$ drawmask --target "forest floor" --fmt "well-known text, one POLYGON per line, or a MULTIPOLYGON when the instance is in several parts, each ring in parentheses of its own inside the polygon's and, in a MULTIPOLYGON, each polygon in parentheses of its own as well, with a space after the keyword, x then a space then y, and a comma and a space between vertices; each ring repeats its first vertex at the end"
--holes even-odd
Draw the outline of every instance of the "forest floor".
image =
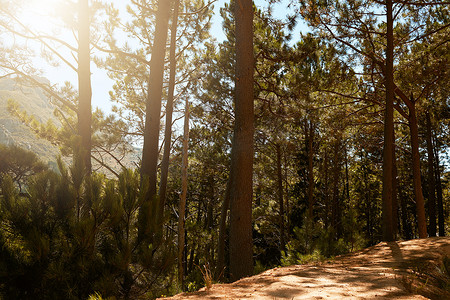
POLYGON ((209 289, 203 288, 196 292, 179 294, 169 299, 296 299, 434 299, 450 299, 450 237, 439 237, 398 242, 381 243, 360 251, 337 257, 329 261, 271 269, 254 276, 242 279, 230 284, 214 284, 209 289))

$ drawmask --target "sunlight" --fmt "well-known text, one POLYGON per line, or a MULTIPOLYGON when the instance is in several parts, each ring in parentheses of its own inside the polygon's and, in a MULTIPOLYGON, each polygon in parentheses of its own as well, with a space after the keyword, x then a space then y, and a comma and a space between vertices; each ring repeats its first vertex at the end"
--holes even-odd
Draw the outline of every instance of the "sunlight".
POLYGON ((56 24, 60 22, 56 19, 58 19, 58 15, 61 11, 60 1, 54 0, 29 0, 25 6, 21 15, 21 21, 25 24, 29 26, 36 32, 50 34, 52 34, 60 31, 59 26, 56 24))

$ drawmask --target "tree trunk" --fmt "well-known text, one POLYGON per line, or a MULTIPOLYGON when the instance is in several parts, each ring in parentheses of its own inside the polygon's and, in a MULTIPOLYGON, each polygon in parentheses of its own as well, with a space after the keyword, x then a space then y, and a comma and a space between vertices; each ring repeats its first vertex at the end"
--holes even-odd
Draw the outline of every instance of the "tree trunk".
POLYGON ((252 274, 253 269, 252 232, 252 180, 254 151, 253 146, 254 120, 253 74, 254 70, 253 39, 253 4, 251 0, 237 0, 235 6, 236 49, 235 108, 235 122, 231 158, 231 179, 230 202, 231 206, 230 215, 230 267, 231 277, 233 281, 252 274))
POLYGON ((394 239, 396 239, 398 232, 399 225, 398 210, 398 179, 397 181, 398 174, 396 158, 396 156, 395 131, 393 134, 394 139, 394 143, 392 151, 393 151, 393 178, 392 176, 393 184, 392 206, 392 221, 393 233, 394 239))
POLYGON ((140 212, 140 219, 139 232, 140 238, 149 237, 152 230, 157 220, 157 214, 158 210, 155 204, 156 203, 157 165, 159 152, 158 147, 159 140, 160 120, 162 91, 163 85, 164 66, 170 7, 171 1, 167 0, 158 0, 158 10, 156 14, 156 23, 154 39, 150 64, 150 71, 147 94, 146 105, 146 112, 144 134, 144 143, 142 152, 142 163, 141 168, 142 184, 147 190, 144 204, 140 212))
POLYGON ((285 216, 284 207, 283 186, 282 182, 283 180, 282 176, 281 155, 281 148, 279 143, 276 144, 277 164, 277 186, 278 190, 279 208, 279 214, 280 222, 279 220, 280 232, 280 250, 283 251, 285 250, 285 221, 284 223, 285 216))
POLYGON ((393 71, 393 52, 394 48, 393 41, 393 25, 392 0, 386 0, 387 32, 386 61, 385 72, 386 102, 384 128, 383 168, 382 218, 382 228, 383 233, 382 237, 384 241, 393 241, 394 239, 393 229, 392 206, 393 186, 393 182, 392 178, 393 174, 393 152, 394 138, 393 134, 394 130, 393 113, 394 90, 393 71))
POLYGON ((439 232, 439 236, 445 236, 445 219, 444 215, 443 196, 442 185, 441 180, 440 167, 439 154, 437 150, 436 140, 434 148, 435 152, 434 158, 435 156, 435 180, 436 184, 437 200, 438 220, 439 232))
POLYGON ((431 120, 429 110, 426 113, 426 137, 428 160, 428 200, 427 205, 428 203, 429 224, 428 233, 430 237, 436 236, 437 229, 436 218, 436 208, 435 189, 436 191, 435 184, 435 178, 434 163, 435 163, 433 146, 432 143, 432 139, 431 120))
POLYGON ((162 224, 163 220, 165 206, 168 175, 170 153, 171 149, 172 121, 175 84, 176 66, 176 48, 178 16, 180 0, 175 0, 172 19, 170 51, 170 72, 168 96, 166 106, 165 132, 164 143, 164 150, 161 165, 161 174, 159 194, 159 203, 158 224, 162 224))
POLYGON ((224 274, 225 270, 225 257, 226 235, 226 226, 228 210, 230 205, 230 196, 231 178, 229 178, 227 184, 222 206, 221 213, 220 223, 219 227, 218 248, 218 258, 216 270, 216 276, 219 277, 224 274))
POLYGON ((92 96, 91 83, 90 60, 90 26, 89 5, 88 0, 79 0, 78 5, 79 10, 78 33, 78 79, 79 99, 77 116, 78 122, 78 133, 81 138, 81 153, 74 155, 81 155, 85 170, 87 175, 91 173, 91 129, 92 117, 91 100, 92 96))
POLYGON ((314 205, 313 201, 314 201, 313 195, 314 187, 313 161, 313 146, 314 130, 312 122, 310 120, 309 124, 309 128, 305 128, 306 132, 310 132, 307 135, 308 145, 307 143, 308 151, 308 215, 310 220, 312 221, 313 219, 313 209, 314 205))
POLYGON ((325 207, 324 226, 327 230, 329 228, 330 222, 329 218, 330 214, 330 207, 329 190, 328 185, 329 187, 328 166, 328 152, 325 148, 324 163, 324 169, 323 173, 325 177, 324 180, 325 185, 324 190, 325 207))
POLYGON ((401 209, 402 228, 403 234, 403 239, 408 240, 412 239, 412 229, 409 221, 408 220, 408 216, 407 199, 406 195, 402 195, 401 190, 402 189, 399 189, 401 209))
MULTIPOLYGON (((365 209, 367 225, 367 235, 369 236, 370 244, 371 245, 373 245, 374 241, 372 227, 373 227, 372 223, 371 212, 372 209, 370 203, 370 191, 368 179, 368 170, 366 165, 362 165, 363 173, 364 193, 365 209)), ((362 161, 363 157, 362 153, 360 156, 362 161)))
POLYGON ((340 212, 339 196, 339 189, 338 185, 339 181, 340 166, 339 161, 339 151, 340 141, 336 140, 334 145, 333 172, 333 179, 332 202, 332 214, 331 223, 332 227, 336 230, 335 238, 339 238, 341 234, 341 218, 339 212, 340 212))
POLYGON ((289 189, 288 177, 288 173, 287 152, 289 151, 285 151, 284 160, 284 172, 285 192, 285 214, 287 217, 287 221, 286 225, 288 238, 289 241, 290 223, 290 216, 289 189))
POLYGON ((182 166, 182 190, 180 198, 179 207, 178 234, 178 278, 180 286, 183 288, 184 284, 184 277, 183 256, 185 240, 185 213, 186 207, 187 185, 187 180, 188 172, 187 174, 188 164, 188 152, 189 130, 189 102, 187 97, 186 100, 185 110, 184 131, 183 143, 182 166))
POLYGON ((345 154, 345 182, 346 196, 348 203, 350 203, 350 199, 349 182, 349 178, 348 161, 348 154, 347 147, 346 145, 344 150, 345 154))
POLYGON ((416 202, 416 210, 418 226, 419 238, 426 238, 427 236, 426 220, 425 216, 424 199, 422 191, 421 177, 420 162, 419 143, 418 134, 418 127, 415 108, 415 103, 411 98, 412 104, 410 108, 409 123, 411 139, 412 156, 413 168, 413 179, 414 191, 416 202))

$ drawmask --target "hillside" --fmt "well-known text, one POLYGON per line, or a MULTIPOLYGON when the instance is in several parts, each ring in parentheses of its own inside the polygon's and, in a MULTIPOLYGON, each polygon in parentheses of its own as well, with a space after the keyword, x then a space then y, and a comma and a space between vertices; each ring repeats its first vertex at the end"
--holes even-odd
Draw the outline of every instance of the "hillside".
MULTIPOLYGON (((4 78, 0 80, 0 144, 4 144, 9 145, 13 144, 36 153, 42 161, 56 168, 56 158, 60 152, 57 146, 53 145, 49 141, 38 138, 29 128, 15 117, 10 114, 7 108, 8 99, 14 100, 18 104, 20 109, 35 117, 39 122, 46 123, 50 118, 56 125, 60 122, 53 116, 54 107, 45 94, 39 88, 25 87, 19 85, 12 79, 8 78, 4 78)), ((127 168, 135 168, 141 155, 140 149, 134 147, 123 157, 122 162, 127 168)), ((100 160, 104 161, 116 171, 120 173, 121 167, 111 156, 106 156, 100 160)), ((93 161, 94 170, 102 172, 108 175, 112 175, 106 168, 102 168, 99 164, 93 161)), ((116 153, 117 157, 122 157, 123 153, 116 153)), ((70 163, 70 159, 65 159, 66 163, 70 163)), ((38 80, 47 81, 43 77, 38 80)))
POLYGON ((333 260, 321 263, 302 265, 271 269, 258 275, 240 280, 231 284, 215 284, 208 290, 204 288, 197 292, 180 294, 174 297, 165 299, 293 299, 439 299, 450 299, 450 237, 440 237, 399 242, 382 243, 358 252, 337 257, 333 260))
POLYGON ((48 141, 37 138, 35 134, 26 126, 8 112, 7 107, 7 103, 9 99, 16 101, 21 109, 25 110, 28 114, 32 114, 39 122, 47 122, 48 119, 52 119, 57 124, 57 120, 53 117, 53 106, 45 95, 37 88, 22 87, 16 84, 14 80, 9 78, 4 78, 0 80, 0 144, 4 144, 8 145, 13 144, 17 145, 25 149, 31 150, 37 154, 45 163, 55 161, 55 158, 59 152, 58 148, 53 145, 48 141))

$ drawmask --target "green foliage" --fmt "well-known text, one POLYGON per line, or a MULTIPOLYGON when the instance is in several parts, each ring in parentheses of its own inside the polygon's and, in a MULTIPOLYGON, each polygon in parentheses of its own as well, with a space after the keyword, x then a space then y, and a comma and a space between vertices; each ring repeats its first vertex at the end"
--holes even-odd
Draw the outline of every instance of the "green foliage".
POLYGON ((348 213, 342 218, 344 235, 338 239, 336 236, 336 229, 331 227, 325 227, 319 222, 314 222, 305 215, 303 218, 303 226, 293 228, 294 238, 291 239, 286 246, 286 251, 282 251, 281 264, 287 266, 294 264, 305 264, 311 262, 320 262, 332 257, 350 252, 356 251, 364 247, 366 242, 361 234, 357 219, 355 210, 350 209, 348 213))
POLYGON ((38 156, 33 152, 26 150, 14 145, 9 146, 1 145, 0 143, 0 182, 4 176, 8 175, 18 186, 20 191, 22 191, 22 188, 26 180, 31 176, 41 172, 47 169, 47 166, 39 160, 38 156))
MULTIPOLYGON (((77 90, 69 83, 60 88, 30 77, 25 80, 47 90, 20 85, 23 81, 3 78, 0 83, 0 142, 25 146, 49 160, 54 159, 55 149, 36 143, 35 133, 59 146, 63 155, 75 158, 68 168, 58 159, 58 173, 51 172, 31 153, 13 146, 0 146, 0 299, 89 299, 150 298, 179 291, 178 285, 172 283, 175 276, 175 236, 180 185, 180 156, 172 155, 163 231, 155 224, 158 199, 144 203, 146 187, 141 185, 139 171, 126 169, 120 157, 129 151, 130 142, 141 140, 144 125, 149 61, 151 57, 154 17, 157 1, 133 1, 127 11, 129 16, 127 25, 118 18, 123 14, 111 5, 106 5, 106 35, 97 35, 98 46, 110 50, 103 61, 95 59, 99 65, 107 68, 115 84, 110 94, 116 116, 107 116, 99 110, 93 112, 92 129, 93 153, 99 161, 113 167, 116 181, 102 174, 85 175, 79 155, 80 141, 75 137, 76 119, 77 90), (22 125, 7 114, 8 109, 32 130, 25 132, 22 125), (138 234, 144 223, 147 232, 141 239, 138 234)), ((291 1, 313 30, 305 35, 291 30, 296 17, 289 17, 287 29, 285 20, 276 20, 271 11, 255 5, 254 32, 255 74, 255 143, 253 225, 255 273, 273 266, 314 262, 378 243, 381 237, 382 150, 384 81, 383 76, 385 26, 382 2, 370 0, 291 1), (280 147, 282 176, 278 176, 276 145, 280 147), (305 217, 310 200, 312 205, 312 219, 305 217), (296 36, 297 40, 289 42, 289 36, 296 36)), ((226 39, 219 43, 208 37, 212 9, 202 0, 181 0, 177 50, 178 65, 176 99, 193 98, 189 154, 189 182, 186 213, 185 282, 190 292, 214 280, 202 266, 216 267, 218 228, 229 172, 229 160, 233 122, 235 65, 234 7, 238 1, 229 1, 221 11, 226 39)), ((445 211, 450 210, 448 164, 449 127, 448 8, 443 5, 417 6, 407 4, 396 6, 395 41, 395 84, 415 97, 420 131, 422 111, 429 110, 433 118, 433 137, 437 154, 441 156, 440 167, 445 211)), ((403 116, 395 113, 400 237, 407 239, 415 237, 415 208, 410 156, 410 135, 403 116)), ((175 137, 171 154, 180 153, 180 141, 175 137)), ((219 270, 216 279, 226 280, 227 270, 219 270)), ((448 258, 439 269, 448 274, 448 258)), ((407 109, 401 101, 395 101, 398 108, 407 109)), ((2 63, 10 54, 3 52, 2 63)))
POLYGON ((124 170, 121 174, 118 181, 106 179, 104 175, 93 174, 89 177, 84 176, 79 172, 80 166, 75 164, 68 170, 59 160, 60 174, 49 171, 42 172, 31 177, 26 181, 28 192, 27 196, 19 195, 10 176, 5 176, 1 183, 0 211, 2 215, 0 230, 0 294, 8 299, 84 299, 96 292, 107 299, 127 297, 136 297, 143 294, 156 297, 161 286, 161 275, 169 269, 173 260, 173 248, 168 240, 163 240, 158 244, 149 245, 139 242, 137 238, 137 216, 142 197, 139 185, 139 175, 138 171, 124 170), (151 287, 152 293, 144 292, 151 287))

